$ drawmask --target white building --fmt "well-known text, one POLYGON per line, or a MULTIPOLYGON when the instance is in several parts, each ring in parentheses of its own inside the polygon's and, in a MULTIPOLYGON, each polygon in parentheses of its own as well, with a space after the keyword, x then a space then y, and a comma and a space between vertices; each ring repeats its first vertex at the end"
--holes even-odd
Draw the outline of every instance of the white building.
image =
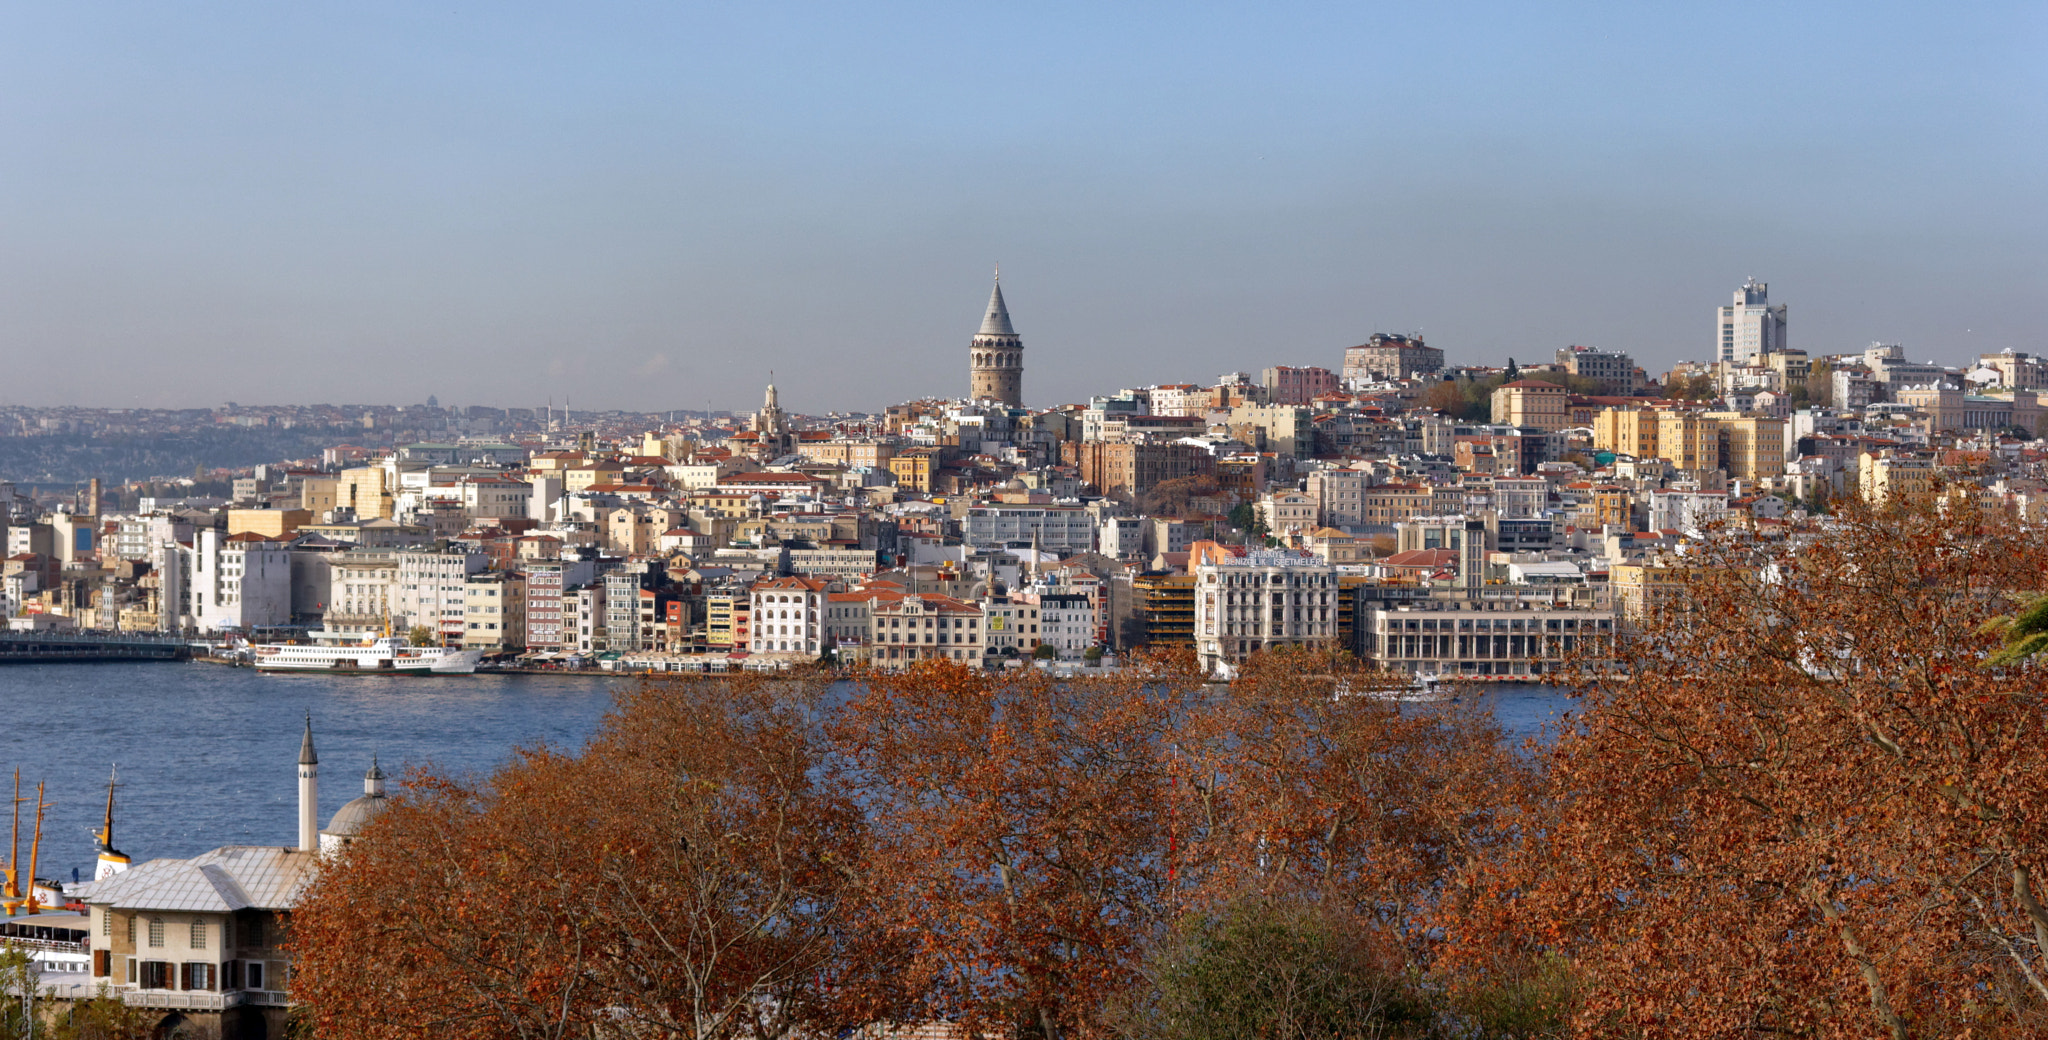
POLYGON ((791 577, 758 582, 750 592, 749 651, 754 653, 785 652, 816 656, 822 654, 826 646, 823 633, 828 584, 822 580, 791 577))
POLYGON ((291 621, 291 581, 290 552, 285 543, 269 541, 251 532, 224 537, 216 527, 198 531, 189 554, 189 612, 199 630, 213 632, 232 630, 247 632, 260 628, 285 625, 291 621))
POLYGON ((1726 362, 1744 362, 1753 360, 1766 353, 1786 350, 1787 305, 1769 305, 1767 284, 1751 278, 1733 293, 1732 303, 1718 308, 1716 359, 1726 362))
POLYGON ((1656 489, 1649 494, 1648 511, 1648 525, 1651 530, 1671 530, 1688 531, 1701 530, 1725 519, 1727 511, 1727 494, 1714 492, 1656 489))
POLYGON ((1016 505, 988 505, 971 507, 963 525, 963 542, 973 548, 998 548, 1035 542, 1044 550, 1065 556, 1095 551, 1095 521, 1093 516, 1082 506, 1016 505))
POLYGON ((444 645, 462 645, 466 632, 466 584, 469 576, 487 569, 489 556, 479 551, 454 551, 443 553, 415 551, 397 553, 396 587, 392 603, 395 625, 401 617, 407 625, 431 628, 444 645))
POLYGON ((1224 662, 1240 661, 1253 652, 1291 643, 1311 643, 1337 639, 1340 595, 1335 568, 1313 554, 1289 550, 1249 550, 1206 543, 1197 547, 1195 620, 1196 648, 1206 669, 1224 662))
POLYGON ((1078 657, 1096 644, 1098 621, 1093 600, 1085 593, 1044 591, 1037 594, 1039 613, 1039 641, 1054 646, 1062 658, 1078 657))

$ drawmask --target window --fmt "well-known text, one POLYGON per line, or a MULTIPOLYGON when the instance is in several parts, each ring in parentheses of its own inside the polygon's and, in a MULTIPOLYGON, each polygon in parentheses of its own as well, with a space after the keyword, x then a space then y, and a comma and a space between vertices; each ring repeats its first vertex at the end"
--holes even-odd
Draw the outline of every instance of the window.
POLYGON ((160 918, 152 917, 149 922, 148 929, 148 946, 154 948, 160 948, 165 946, 165 922, 160 918))
POLYGON ((203 921, 193 921, 190 926, 190 949, 203 950, 207 948, 207 924, 203 921))
POLYGON ((104 936, 111 936, 113 917, 111 907, 101 911, 101 934, 104 936))

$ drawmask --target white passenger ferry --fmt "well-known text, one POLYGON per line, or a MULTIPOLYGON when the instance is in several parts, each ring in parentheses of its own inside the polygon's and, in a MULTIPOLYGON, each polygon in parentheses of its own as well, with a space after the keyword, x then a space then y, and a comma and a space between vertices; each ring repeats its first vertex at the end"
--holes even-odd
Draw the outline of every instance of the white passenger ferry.
POLYGON ((483 651, 426 646, 411 646, 403 637, 385 636, 360 643, 263 644, 252 647, 253 663, 258 670, 361 674, 433 676, 474 674, 483 651))

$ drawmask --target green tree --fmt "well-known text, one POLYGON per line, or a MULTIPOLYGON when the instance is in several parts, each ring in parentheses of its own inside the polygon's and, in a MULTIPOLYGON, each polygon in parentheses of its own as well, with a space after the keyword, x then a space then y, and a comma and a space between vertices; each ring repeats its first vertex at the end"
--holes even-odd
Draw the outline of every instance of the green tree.
POLYGON ((39 1028, 37 1035, 48 1040, 149 1040, 155 1036, 155 1025, 160 1013, 152 1013, 144 1008, 132 1007, 111 992, 107 984, 102 982, 93 997, 75 1003, 49 1023, 39 1028))
POLYGON ((1378 1037, 1416 1031, 1433 1016, 1429 1001, 1408 972, 1398 943, 1365 929, 1357 918, 1333 913, 1326 901, 1279 901, 1256 896, 1243 898, 1213 914, 1184 917, 1175 935, 1150 957, 1145 974, 1152 990, 1147 1002, 1126 1012, 1123 1033, 1148 1040, 1210 1040, 1378 1037))
POLYGON ((1230 514, 1230 523, 1246 535, 1246 540, 1262 539, 1268 534, 1268 528, 1254 502, 1246 501, 1234 506, 1230 514))
POLYGON ((423 647, 435 645, 436 641, 434 630, 422 624, 411 628, 408 633, 408 644, 415 647, 423 647))
POLYGON ((1988 658, 1988 663, 2001 666, 2015 664, 2048 651, 2048 594, 2030 600, 2025 607, 2015 615, 1995 618, 1986 624, 1987 630, 1999 633, 2004 645, 1988 658))
POLYGON ((1039 660, 1051 660, 1058 657, 1058 651, 1052 644, 1041 642, 1033 652, 1033 657, 1039 660))

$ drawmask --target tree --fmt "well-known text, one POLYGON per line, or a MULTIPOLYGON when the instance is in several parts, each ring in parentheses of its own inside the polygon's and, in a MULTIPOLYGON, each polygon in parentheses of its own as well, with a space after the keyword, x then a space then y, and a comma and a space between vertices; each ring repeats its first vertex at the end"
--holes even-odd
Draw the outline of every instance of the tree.
POLYGON ((39 1029, 37 1035, 50 1040, 153 1040, 160 1014, 141 1007, 132 1007, 111 992, 106 983, 102 982, 92 997, 74 1001, 68 1009, 60 1013, 46 1026, 39 1029))
POLYGON ((1942 509, 1846 503, 1827 538, 1802 544, 1750 543, 1733 534, 1696 554, 1677 597, 1651 613, 1617 652, 1622 674, 1588 671, 1574 678, 1584 706, 1549 756, 1555 815, 1487 886, 1507 916, 1466 922, 1464 935, 1489 937, 1521 927, 1522 942, 1563 951, 1584 981, 1578 1026, 1645 1037, 1718 1037, 1785 1032, 1806 1036, 2038 1035, 2048 1024, 2048 922, 2039 882, 2048 866, 2048 817, 2039 811, 2048 764, 2048 703, 2035 665, 1986 666, 2001 629, 1986 625, 2008 593, 2036 589, 2048 552, 2031 532, 1958 499, 1942 509))
POLYGON ((862 871, 874 886, 880 914, 914 927, 920 941, 902 988, 918 995, 915 1018, 957 1021, 967 1030, 1014 1027, 1048 1040, 1094 1032, 1109 1000, 1135 983, 1142 944, 1161 929, 1167 907, 1165 794, 1169 778, 1167 729, 1176 704, 1200 688, 1192 674, 1053 681, 1037 670, 995 675, 936 660, 874 679, 848 707, 835 729, 849 765, 846 780, 874 823, 874 851, 862 871))
POLYGON ((2048 651, 2048 595, 2032 598, 2014 617, 2000 616, 1986 623, 1986 629, 2000 637, 2002 644, 1988 659, 1988 663, 2001 666, 2019 664, 2048 651))
POLYGON ((1050 643, 1040 642, 1033 652, 1033 657, 1038 660, 1053 660, 1059 656, 1058 650, 1050 643))
POLYGON ((408 644, 415 647, 424 647, 436 645, 437 640, 435 632, 426 625, 415 625, 408 632, 408 644))
POLYGON ((1833 366, 1826 362, 1814 362, 1804 383, 1808 400, 1812 405, 1825 407, 1833 405, 1833 366))
POLYGON ((857 805, 828 780, 827 749, 816 721, 822 682, 745 677, 650 683, 625 696, 581 755, 529 748, 479 784, 416 771, 394 803, 323 870, 293 916, 293 998, 312 1008, 320 1035, 358 1037, 581 1037, 596 1031, 644 1037, 774 1037, 876 1016, 884 988, 862 985, 863 972, 883 970, 893 956, 858 932, 854 881, 864 823, 857 805))
POLYGON ((1244 532, 1247 541, 1263 540, 1269 532, 1267 525, 1255 502, 1245 501, 1232 508, 1230 519, 1233 526, 1244 532))
POLYGON ((1520 378, 1520 369, 1512 357, 1509 357, 1502 375, 1503 382, 1514 382, 1520 378))
POLYGON ((1355 919, 1330 912, 1325 904, 1247 897, 1213 912, 1187 915, 1177 926, 1173 936, 1149 957, 1145 973, 1152 992, 1118 1023, 1123 1034, 1148 1040, 1237 1040, 1243 1038, 1371 1037, 1426 1024, 1434 1012, 1400 952, 1359 927, 1355 919))

